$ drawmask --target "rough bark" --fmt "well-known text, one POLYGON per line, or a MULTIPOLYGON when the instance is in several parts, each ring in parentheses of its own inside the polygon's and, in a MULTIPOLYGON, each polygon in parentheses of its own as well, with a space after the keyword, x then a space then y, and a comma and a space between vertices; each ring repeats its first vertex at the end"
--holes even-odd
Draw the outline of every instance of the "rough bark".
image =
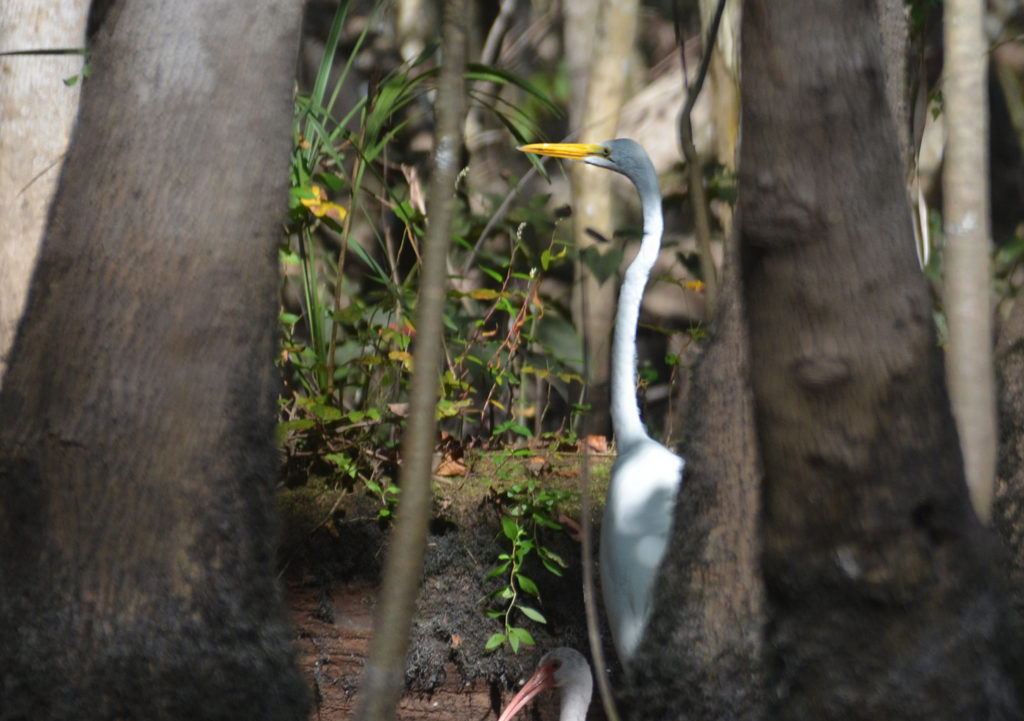
MULTIPOLYGON (((68 86, 63 81, 80 75, 83 65, 83 55, 22 55, 0 57, 0 217, 3 221, 0 225, 0 384, 7 366, 7 357, 22 313, 50 205, 78 108, 81 79, 68 86)), ((83 47, 89 4, 86 0, 6 0, 0 7, 0 52, 83 47)))
POLYGON ((985 521, 990 520, 995 478, 996 448, 996 411, 990 281, 989 195, 987 146, 988 130, 987 66, 988 62, 987 42, 983 30, 985 4, 979 0, 946 0, 944 11, 944 61, 942 90, 948 130, 943 171, 943 212, 946 247, 944 253, 944 305, 949 332, 948 353, 948 376, 951 399, 962 446, 967 481, 976 512, 985 521))
POLYGON ((685 470, 670 548, 657 583, 654 617, 632 665, 627 705, 637 719, 675 718, 683 707, 689 719, 756 719, 764 717, 764 672, 762 666, 762 626, 764 622, 764 588, 759 566, 761 469, 757 452, 749 376, 748 344, 739 285, 736 239, 727 244, 722 290, 711 331, 713 338, 695 371, 686 424, 685 470))
POLYGON ((294 0, 250 2, 137 0, 111 9, 97 45, 80 117, 55 199, 39 264, 0 400, 0 671, 4 719, 299 719, 308 712, 307 690, 296 667, 275 570, 273 518, 277 247, 279 225, 286 209, 293 76, 302 5, 294 0))
POLYGON ((1018 645, 1006 628, 992 568, 995 548, 971 509, 955 429, 945 389, 943 364, 930 321, 930 299, 915 260, 895 133, 885 96, 873 2, 747 2, 743 22, 743 139, 740 161, 741 258, 750 341, 758 438, 764 464, 764 571, 770 619, 765 638, 773 717, 790 719, 857 718, 1020 718, 1018 699, 1003 651, 1018 645))
POLYGON ((1024 620, 1024 303, 1019 298, 1013 304, 1006 318, 1000 326, 996 357, 998 385, 999 435, 1000 439, 997 472, 997 484, 992 517, 993 526, 1001 538, 1007 552, 1005 558, 1005 575, 1012 603, 1019 619, 1024 620))
POLYGON ((437 123, 428 208, 430 223, 422 251, 424 260, 416 312, 417 337, 410 397, 410 414, 402 445, 401 493, 393 541, 387 557, 381 603, 377 611, 370 655, 362 676, 356 718, 374 721, 393 718, 403 688, 414 606, 421 576, 431 508, 431 465, 437 427, 436 414, 441 366, 447 251, 453 223, 456 181, 459 172, 462 143, 461 130, 465 121, 466 0, 446 0, 444 11, 444 33, 443 60, 437 104, 437 123))
POLYGON ((905 3, 901 0, 876 0, 877 23, 880 30, 882 65, 885 75, 885 93, 894 121, 900 158, 909 174, 915 163, 916 147, 911 134, 911 111, 913 99, 911 93, 913 85, 910 81, 910 64, 909 60, 910 30, 905 3))

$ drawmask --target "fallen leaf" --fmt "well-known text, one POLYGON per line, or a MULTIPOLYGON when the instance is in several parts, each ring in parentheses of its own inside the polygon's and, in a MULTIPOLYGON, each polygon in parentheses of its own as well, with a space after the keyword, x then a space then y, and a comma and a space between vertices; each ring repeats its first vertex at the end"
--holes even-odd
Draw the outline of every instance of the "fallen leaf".
POLYGON ((387 406, 388 410, 394 415, 400 418, 404 418, 408 415, 409 405, 408 403, 389 403, 387 406))
POLYGON ((463 476, 467 474, 468 470, 464 462, 460 460, 449 458, 444 458, 438 465, 435 474, 442 477, 463 476))
POLYGON ((586 449, 592 453, 599 453, 603 454, 609 452, 609 442, 607 437, 603 435, 587 435, 584 440, 586 449))
POLYGON ((548 462, 543 458, 538 456, 534 456, 525 461, 525 469, 534 476, 538 476, 548 468, 548 462))

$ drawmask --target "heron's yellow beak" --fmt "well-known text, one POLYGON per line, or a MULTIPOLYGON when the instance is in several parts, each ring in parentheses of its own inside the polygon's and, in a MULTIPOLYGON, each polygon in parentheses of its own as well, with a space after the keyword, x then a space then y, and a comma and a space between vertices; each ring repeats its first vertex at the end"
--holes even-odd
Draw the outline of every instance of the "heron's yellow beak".
POLYGON ((597 144, 569 143, 537 143, 519 146, 518 150, 523 152, 569 159, 583 159, 593 156, 605 156, 608 152, 606 148, 597 144))

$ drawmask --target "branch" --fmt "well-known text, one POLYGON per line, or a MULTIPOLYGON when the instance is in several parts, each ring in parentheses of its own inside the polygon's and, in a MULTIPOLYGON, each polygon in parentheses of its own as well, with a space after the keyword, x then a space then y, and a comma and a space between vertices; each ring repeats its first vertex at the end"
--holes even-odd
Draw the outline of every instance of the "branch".
MULTIPOLYGON (((725 6, 726 0, 718 0, 697 74, 692 85, 687 88, 687 98, 680 116, 680 141, 687 166, 690 198, 694 213, 697 239, 701 257, 701 269, 706 289, 708 317, 715 305, 718 293, 717 271, 711 253, 711 233, 707 199, 703 184, 702 169, 693 139, 691 113, 706 77, 725 6)), ((679 44, 683 62, 685 83, 685 46, 680 40, 679 44)), ((677 35, 681 36, 677 19, 677 35)))
POLYGON ((467 13, 466 0, 446 0, 444 18, 442 67, 436 109, 437 125, 435 133, 434 164, 429 193, 430 223, 423 247, 423 265, 417 313, 418 337, 415 349, 408 424, 403 438, 400 483, 402 490, 396 522, 386 561, 368 659, 362 676, 355 718, 367 721, 384 721, 394 718, 404 682, 405 663, 412 618, 421 574, 431 503, 431 460, 436 430, 435 411, 441 367, 442 314, 447 288, 445 280, 447 250, 452 224, 461 142, 460 131, 465 113, 464 70, 466 62, 465 20, 467 13))

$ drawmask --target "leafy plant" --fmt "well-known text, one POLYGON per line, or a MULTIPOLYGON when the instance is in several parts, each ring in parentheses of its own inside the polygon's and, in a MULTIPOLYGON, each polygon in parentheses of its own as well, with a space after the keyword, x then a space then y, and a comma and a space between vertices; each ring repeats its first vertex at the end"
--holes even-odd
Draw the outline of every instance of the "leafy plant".
MULTIPOLYGON (((540 600, 540 591, 534 580, 524 574, 523 567, 532 552, 536 555, 545 569, 554 575, 561 576, 566 564, 564 560, 542 542, 541 529, 561 530, 561 525, 554 520, 557 505, 574 495, 569 492, 542 487, 532 479, 525 483, 512 485, 503 493, 508 503, 506 512, 501 519, 503 535, 510 545, 510 550, 499 555, 497 566, 488 573, 487 580, 501 578, 505 583, 487 596, 503 606, 486 610, 489 617, 502 620, 503 630, 491 635, 484 646, 486 651, 494 650, 507 642, 516 654, 522 644, 533 645, 534 639, 527 629, 517 624, 516 617, 520 614, 537 623, 546 624, 546 618, 538 609, 527 603, 528 596, 540 600)), ((509 458, 519 452, 503 453, 509 458)))

